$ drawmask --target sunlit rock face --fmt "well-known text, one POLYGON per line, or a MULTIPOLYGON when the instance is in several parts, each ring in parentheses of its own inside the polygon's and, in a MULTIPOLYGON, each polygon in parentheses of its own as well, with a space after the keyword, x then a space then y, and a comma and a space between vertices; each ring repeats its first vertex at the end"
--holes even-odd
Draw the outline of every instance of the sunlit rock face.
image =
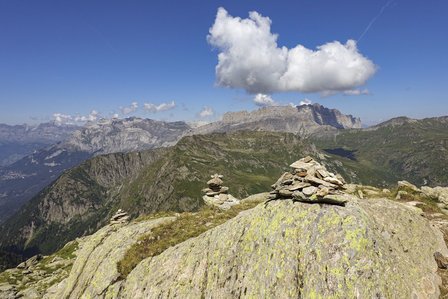
POLYGON ((250 112, 245 111, 225 113, 221 121, 213 123, 198 128, 193 132, 203 134, 214 132, 226 132, 238 130, 251 130, 276 131, 296 133, 305 135, 323 132, 330 130, 354 128, 361 128, 361 120, 350 115, 345 115, 335 109, 330 109, 318 104, 313 105, 289 106, 280 106, 266 107, 250 112))

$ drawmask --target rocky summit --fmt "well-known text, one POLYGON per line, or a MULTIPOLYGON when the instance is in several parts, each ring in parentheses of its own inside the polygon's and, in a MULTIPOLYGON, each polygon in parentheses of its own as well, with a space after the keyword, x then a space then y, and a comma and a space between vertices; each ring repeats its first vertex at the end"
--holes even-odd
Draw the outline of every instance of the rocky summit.
POLYGON ((322 203, 344 205, 346 201, 341 195, 344 188, 345 181, 341 175, 332 173, 326 170, 327 169, 309 156, 308 156, 297 161, 290 165, 293 170, 290 172, 285 172, 272 187, 269 198, 272 200, 277 199, 292 199, 303 202, 314 203, 322 203))
POLYGON ((228 209, 232 206, 240 203, 240 201, 230 194, 228 194, 229 187, 223 186, 223 175, 215 174, 211 176, 211 179, 207 183, 208 187, 202 190, 205 194, 203 197, 205 204, 216 206, 223 209, 228 209))

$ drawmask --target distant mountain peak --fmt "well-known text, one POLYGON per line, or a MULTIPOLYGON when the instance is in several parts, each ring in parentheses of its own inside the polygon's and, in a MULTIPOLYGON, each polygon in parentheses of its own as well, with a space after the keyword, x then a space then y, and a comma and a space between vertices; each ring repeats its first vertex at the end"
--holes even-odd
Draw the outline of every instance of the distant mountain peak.
POLYGON ((312 104, 296 106, 298 111, 305 111, 310 110, 313 115, 316 122, 321 125, 329 125, 341 129, 357 128, 361 128, 361 122, 360 118, 350 115, 346 115, 342 113, 338 110, 325 107, 323 105, 316 103, 312 104))
POLYGON ((303 134, 308 134, 323 130, 357 128, 361 128, 361 123, 360 119, 349 115, 345 115, 336 109, 329 109, 317 103, 313 104, 297 106, 275 106, 263 107, 253 111, 248 111, 228 112, 224 114, 222 120, 197 128, 194 132, 198 134, 204 134, 214 132, 223 132, 241 130, 256 130, 289 132, 303 134))

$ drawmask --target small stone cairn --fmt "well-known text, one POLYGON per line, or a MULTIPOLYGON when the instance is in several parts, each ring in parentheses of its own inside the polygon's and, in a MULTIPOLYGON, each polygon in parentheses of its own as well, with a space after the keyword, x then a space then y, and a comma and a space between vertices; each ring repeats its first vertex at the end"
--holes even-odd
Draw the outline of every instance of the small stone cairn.
POLYGON ((311 157, 308 156, 297 161, 290 165, 293 170, 290 172, 285 172, 272 187, 273 191, 270 192, 269 200, 282 199, 293 199, 301 202, 314 203, 323 203, 340 205, 344 205, 347 200, 342 195, 346 181, 338 174, 334 174, 328 171, 320 164, 311 157))
POLYGON ((215 174, 211 175, 211 179, 207 182, 208 188, 201 190, 206 194, 202 197, 206 204, 216 206, 223 209, 227 210, 232 206, 240 203, 240 201, 228 193, 229 188, 223 185, 223 175, 215 174))
POLYGON ((121 209, 119 209, 116 213, 116 214, 112 216, 110 220, 110 224, 117 224, 126 223, 129 221, 129 217, 127 213, 121 209))

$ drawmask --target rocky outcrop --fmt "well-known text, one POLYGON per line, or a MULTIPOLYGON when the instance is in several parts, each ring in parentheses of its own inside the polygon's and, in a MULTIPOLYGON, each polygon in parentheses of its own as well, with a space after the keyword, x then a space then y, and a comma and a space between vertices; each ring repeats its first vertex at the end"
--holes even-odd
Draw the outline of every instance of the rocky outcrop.
POLYGON ((85 240, 77 252, 77 259, 67 279, 48 290, 45 298, 267 298, 274 298, 372 298, 438 298, 441 279, 437 274, 438 264, 443 263, 448 252, 441 233, 409 206, 382 198, 365 200, 345 194, 347 201, 345 208, 335 205, 316 205, 289 200, 271 201, 244 212, 224 224, 166 250, 159 255, 145 259, 124 279, 120 280, 116 268, 116 263, 131 244, 137 242, 139 235, 147 233, 162 222, 176 220, 167 218, 121 226, 107 226, 85 240))
POLYGON ((437 202, 437 206, 441 209, 442 212, 448 215, 448 187, 442 187, 438 186, 436 187, 422 186, 419 188, 413 184, 407 181, 403 180, 397 182, 398 190, 396 198, 397 200, 408 197, 414 195, 420 195, 437 202))
POLYGON ((433 188, 426 186, 422 186, 421 188, 421 192, 427 196, 431 198, 433 198, 437 200, 441 203, 445 205, 444 208, 448 209, 448 187, 442 187, 438 186, 433 188))
POLYGON ((370 298, 374 296, 381 298, 438 298, 440 279, 436 273, 437 265, 433 255, 438 251, 446 256, 448 252, 440 232, 431 227, 429 222, 404 205, 383 199, 363 201, 352 198, 345 207, 330 205, 313 205, 286 200, 270 202, 267 206, 261 205, 200 236, 169 249, 160 255, 143 261, 129 275, 120 292, 121 298, 174 298, 184 297, 248 298, 281 297, 296 298, 370 298))
POLYGON ((223 185, 223 175, 216 174, 211 176, 211 179, 207 183, 208 187, 202 190, 205 194, 203 197, 204 201, 206 204, 219 207, 219 208, 227 210, 231 207, 240 203, 240 201, 228 193, 229 188, 223 185))
POLYGON ((311 105, 304 105, 296 107, 299 110, 309 110, 313 113, 314 121, 321 125, 328 125, 337 128, 342 129, 357 128, 361 128, 362 124, 360 118, 349 115, 342 114, 339 110, 335 109, 330 109, 318 104, 311 105))
POLYGON ((338 174, 334 174, 326 170, 326 168, 320 164, 311 157, 308 156, 297 161, 289 166, 293 168, 293 172, 285 172, 272 187, 269 198, 272 200, 277 199, 292 199, 303 202, 314 203, 323 203, 344 205, 345 201, 344 197, 339 196, 344 188, 345 180, 338 174))
POLYGON ((112 286, 118 279, 120 275, 117 270, 117 262, 122 258, 124 254, 133 244, 137 243, 140 237, 151 232, 154 227, 174 221, 176 217, 166 217, 152 220, 133 223, 128 225, 124 222, 107 225, 92 235, 80 238, 67 244, 58 252, 50 256, 36 256, 22 263, 16 267, 0 273, 0 298, 10 299, 21 298, 67 298, 104 297, 108 292, 113 290, 112 286))
POLYGON ((0 298, 5 299, 14 299, 18 298, 35 299, 42 298, 49 288, 64 279, 68 276, 76 256, 75 252, 78 246, 78 240, 67 243, 59 252, 50 256, 45 256, 37 255, 20 264, 15 268, 9 269, 0 274, 0 298))
MULTIPOLYGON (((122 298, 361 298, 439 298, 442 275, 448 266, 448 252, 441 231, 421 215, 421 210, 407 204, 383 198, 361 199, 345 193, 338 195, 346 198, 345 206, 326 204, 313 204, 286 199, 265 202, 196 237, 168 248, 160 254, 143 260, 125 277, 120 276, 116 266, 129 249, 140 241, 142 237, 161 225, 175 222, 180 216, 157 218, 140 222, 120 223, 107 225, 92 235, 78 239, 54 255, 47 257, 34 257, 19 266, 0 274, 0 297, 5 298, 122 298)), ((265 193, 241 200, 245 202, 257 198, 267 198, 265 193)))
POLYGON ((289 106, 282 106, 266 107, 250 112, 245 111, 225 113, 221 121, 202 126, 193 131, 197 134, 205 134, 213 132, 225 132, 241 130, 252 130, 275 131, 288 132, 306 135, 338 129, 357 128, 361 128, 361 120, 350 115, 345 115, 335 109, 330 109, 318 104, 312 105, 304 105, 295 107, 289 106))
POLYGON ((44 298, 115 298, 122 282, 119 281, 120 274, 117 269, 117 262, 121 260, 128 249, 137 242, 140 237, 149 233, 153 228, 165 223, 175 220, 175 217, 166 217, 148 221, 146 221, 125 226, 115 225, 108 225, 83 240, 77 252, 77 256, 69 276, 58 284, 50 288, 44 298))

